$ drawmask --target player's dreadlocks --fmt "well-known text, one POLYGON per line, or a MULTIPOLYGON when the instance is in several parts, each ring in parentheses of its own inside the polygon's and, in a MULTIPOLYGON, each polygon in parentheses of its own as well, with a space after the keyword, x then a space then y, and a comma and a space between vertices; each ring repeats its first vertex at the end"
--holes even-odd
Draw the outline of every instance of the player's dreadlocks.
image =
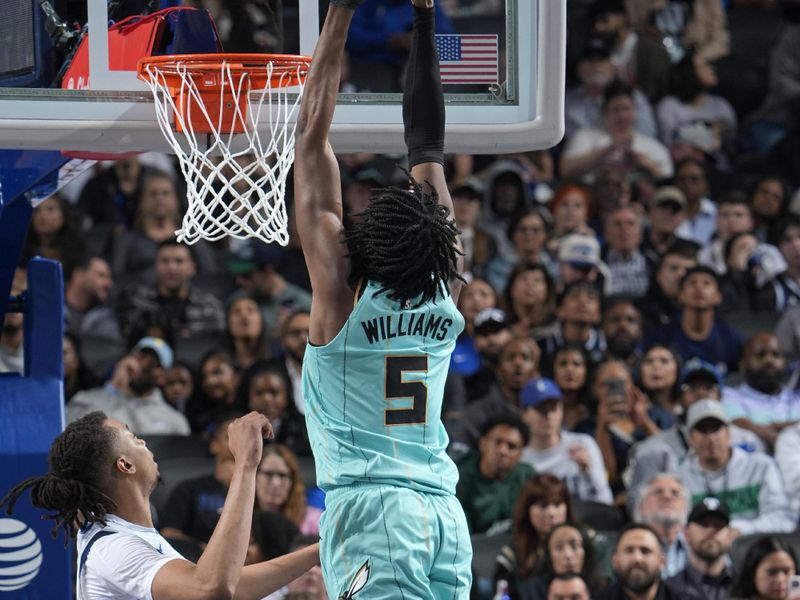
POLYGON ((60 527, 65 533, 65 545, 68 537, 75 537, 79 528, 86 523, 100 522, 105 525, 105 515, 117 506, 103 490, 106 470, 101 467, 112 462, 115 443, 115 431, 104 425, 107 418, 103 412, 95 411, 72 423, 55 439, 48 453, 49 470, 46 475, 27 479, 10 490, 0 501, 0 508, 7 506, 7 514, 12 514, 14 506, 24 491, 30 488, 32 503, 35 507, 55 512, 45 517, 56 522, 50 534, 55 538, 60 527))
POLYGON ((346 228, 344 235, 352 265, 352 279, 364 278, 379 283, 382 287, 379 293, 387 293, 392 300, 403 302, 419 298, 417 305, 434 300, 442 293, 442 287, 455 277, 461 279, 457 266, 459 251, 456 244, 459 232, 447 209, 439 204, 436 190, 430 185, 421 185, 411 178, 411 190, 389 187, 376 190, 367 209, 357 215, 358 219, 346 228))

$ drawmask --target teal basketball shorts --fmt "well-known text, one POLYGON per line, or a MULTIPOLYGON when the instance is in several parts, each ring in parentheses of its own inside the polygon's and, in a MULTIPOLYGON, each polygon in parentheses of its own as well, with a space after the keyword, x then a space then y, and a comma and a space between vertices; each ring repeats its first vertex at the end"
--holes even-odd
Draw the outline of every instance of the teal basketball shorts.
POLYGON ((462 507, 455 496, 423 493, 408 488, 366 484, 340 488, 330 491, 326 497, 326 507, 320 523, 320 557, 329 600, 467 600, 470 594, 472 551, 470 537, 462 507))

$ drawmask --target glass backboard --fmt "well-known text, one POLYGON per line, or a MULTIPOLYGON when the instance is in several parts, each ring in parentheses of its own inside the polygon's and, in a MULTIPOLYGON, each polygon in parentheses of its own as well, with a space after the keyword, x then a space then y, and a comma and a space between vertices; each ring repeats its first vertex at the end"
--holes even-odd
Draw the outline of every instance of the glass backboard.
MULTIPOLYGON (((448 119, 446 141, 447 151, 492 154, 550 147, 560 140, 563 130, 563 115, 566 0, 438 0, 438 44, 445 87, 448 119)), ((121 50, 108 44, 108 5, 106 0, 64 1, 53 3, 63 19, 102 33, 97 36, 89 34, 87 73, 82 79, 64 74, 51 80, 19 85, 19 77, 0 76, 0 148, 52 149, 120 154, 154 150, 170 151, 156 123, 152 94, 133 71, 114 68, 114 58, 121 50)), ((410 23, 409 0, 366 0, 356 15, 348 42, 348 63, 330 137, 336 151, 404 152, 401 117, 401 84, 410 23)), ((267 52, 312 54, 328 2, 317 0, 266 0, 230 3, 196 0, 182 5, 209 8, 226 52, 267 52)), ((33 32, 41 47, 49 36, 39 22, 33 32)), ((161 47, 181 50, 182 39, 169 39, 161 47)), ((37 6, 40 0, 11 0, 20 6, 37 6)), ((148 5, 146 0, 111 5, 148 5)), ((4 45, 17 43, 6 34, 4 45)))

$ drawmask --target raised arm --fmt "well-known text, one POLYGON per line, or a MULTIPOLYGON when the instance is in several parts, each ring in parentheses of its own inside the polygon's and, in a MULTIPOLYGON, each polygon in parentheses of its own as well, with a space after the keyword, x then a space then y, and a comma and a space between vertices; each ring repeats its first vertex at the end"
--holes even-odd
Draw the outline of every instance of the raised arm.
POLYGON ((252 413, 234 421, 228 428, 229 445, 235 461, 235 470, 218 524, 197 564, 182 560, 169 561, 157 571, 151 586, 153 600, 177 600, 187 598, 202 600, 225 600, 233 598, 239 583, 251 533, 252 507, 255 500, 255 478, 262 451, 262 437, 272 430, 265 416, 258 413, 252 413))
MULTIPOLYGON (((433 0, 411 0, 414 7, 414 21, 411 47, 406 72, 406 81, 403 100, 403 118, 406 145, 408 149, 411 174, 417 182, 430 184, 436 191, 441 205, 446 207, 452 219, 453 205, 448 189, 443 167, 444 157, 445 114, 444 98, 434 35, 435 31, 435 13, 433 0)), ((449 283, 451 295, 457 300, 462 284, 461 280, 455 279, 449 283)), ((459 257, 458 272, 463 272, 463 257, 459 257)))
POLYGON ((325 22, 312 59, 312 65, 306 80, 296 132, 295 169, 294 173, 297 226, 313 289, 310 338, 315 343, 325 343, 334 337, 343 321, 335 311, 332 317, 329 312, 350 303, 347 280, 350 271, 345 248, 341 243, 342 211, 341 185, 338 165, 328 139, 339 87, 341 63, 348 29, 357 1, 333 0, 329 7, 325 22))

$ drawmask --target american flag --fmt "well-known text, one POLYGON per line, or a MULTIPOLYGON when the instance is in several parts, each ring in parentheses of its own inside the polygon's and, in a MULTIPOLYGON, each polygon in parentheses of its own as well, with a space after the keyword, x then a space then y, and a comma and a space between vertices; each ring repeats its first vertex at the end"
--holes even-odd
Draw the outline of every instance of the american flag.
POLYGON ((489 84, 498 83, 498 36, 493 34, 438 34, 435 39, 440 62, 442 84, 489 84))

